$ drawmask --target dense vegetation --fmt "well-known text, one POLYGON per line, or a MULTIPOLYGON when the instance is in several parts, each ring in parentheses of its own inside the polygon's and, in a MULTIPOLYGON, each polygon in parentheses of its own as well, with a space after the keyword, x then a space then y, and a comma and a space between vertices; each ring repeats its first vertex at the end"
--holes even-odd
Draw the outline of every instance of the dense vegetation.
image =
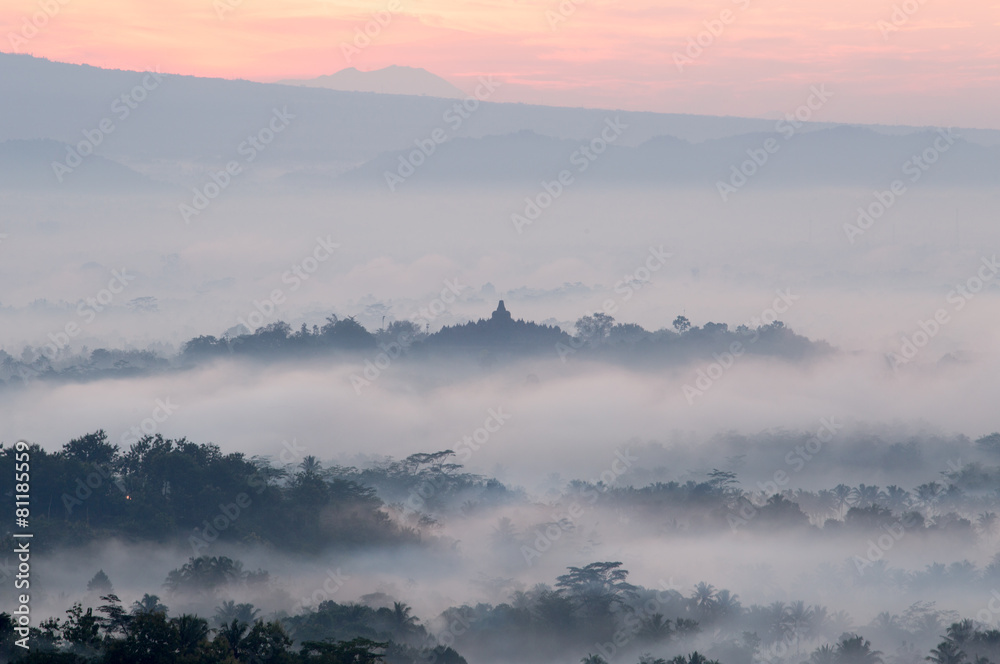
MULTIPOLYGON (((182 543, 193 555, 133 606, 125 608, 103 570, 89 582, 86 599, 31 632, 36 651, 26 658, 12 643, 18 636, 8 614, 0 617, 0 654, 33 662, 226 662, 431 662, 558 661, 720 664, 916 664, 928 656, 935 664, 1000 664, 1000 633, 926 600, 959 591, 978 593, 987 606, 990 588, 1000 587, 1000 555, 980 569, 967 560, 912 570, 891 567, 872 543, 964 551, 993 541, 1000 530, 1000 466, 988 463, 1000 453, 1000 435, 993 434, 950 450, 973 460, 953 465, 913 487, 840 484, 826 489, 742 488, 736 471, 713 470, 696 479, 633 482, 664 471, 648 464, 623 478, 555 481, 544 503, 495 479, 468 473, 451 450, 414 454, 402 460, 375 458, 357 466, 328 465, 289 446, 275 460, 221 452, 217 446, 146 435, 123 451, 99 431, 73 439, 53 453, 32 444, 32 527, 39 550, 54 551, 112 537, 129 542, 182 543), (603 531, 627 536, 630 521, 644 535, 677 542, 711 536, 808 541, 842 545, 854 553, 839 566, 819 568, 799 581, 807 587, 851 592, 867 601, 888 593, 911 604, 904 613, 885 612, 865 625, 855 625, 849 614, 799 600, 745 605, 735 593, 702 582, 684 594, 667 582, 647 589, 631 583, 620 562, 601 562, 570 568, 551 585, 521 586, 510 578, 536 563, 543 532, 559 534, 544 544, 549 556, 573 556, 585 550, 592 533, 572 506, 582 507, 594 521, 612 521, 603 531), (398 599, 376 591, 352 603, 328 599, 262 615, 246 598, 267 598, 278 582, 262 569, 251 570, 213 548, 217 543, 282 550, 293 555, 415 547, 457 557, 446 525, 484 519, 495 522, 488 545, 496 578, 482 579, 495 603, 462 604, 421 621, 398 599), (170 612, 163 606, 216 606, 213 618, 170 612)), ((905 453, 926 464, 921 445, 911 440, 902 452, 889 443, 868 446, 895 459, 905 453)), ((13 497, 11 473, 0 474, 0 496, 13 497)), ((769 446, 743 440, 745 448, 769 454, 769 446)), ((0 447, 5 466, 13 465, 12 449, 0 447)), ((5 530, 3 547, 12 550, 10 531, 5 530)), ((840 443, 848 451, 854 443, 847 436, 840 443)), ((799 444, 785 439, 776 449, 799 444)))
POLYGON ((220 337, 203 334, 186 342, 178 355, 169 358, 149 350, 84 349, 77 353, 51 344, 37 348, 25 348, 19 359, 0 349, 0 385, 14 386, 38 379, 91 379, 189 367, 218 358, 235 357, 271 361, 339 354, 358 360, 374 362, 382 355, 394 360, 400 357, 415 359, 434 357, 471 358, 486 367, 518 357, 546 355, 566 361, 590 357, 645 367, 712 359, 715 353, 731 352, 736 344, 740 355, 744 353, 799 360, 832 352, 827 344, 796 335, 778 320, 765 324, 759 321, 730 330, 727 324, 708 322, 703 327, 693 326, 685 316, 678 316, 671 327, 650 331, 632 323, 620 323, 604 312, 585 316, 576 321, 576 335, 570 335, 557 327, 514 319, 501 305, 490 318, 443 328, 432 335, 412 321, 394 321, 384 328, 371 333, 351 317, 328 316, 323 325, 303 325, 297 330, 280 320, 250 330, 242 324, 220 337))
MULTIPOLYGON (((404 500, 425 485, 434 487, 433 495, 425 490, 427 507, 458 499, 499 504, 518 496, 498 482, 462 472, 460 465, 447 463, 452 453, 416 454, 402 461, 389 461, 364 470, 336 466, 327 469, 313 456, 303 456, 291 443, 277 456, 290 462, 280 467, 261 457, 248 458, 241 453, 223 454, 217 446, 146 435, 124 451, 109 442, 104 431, 98 431, 67 442, 61 451, 49 453, 36 445, 30 446, 33 502, 32 527, 40 546, 78 545, 109 536, 130 540, 185 541, 197 552, 208 549, 216 540, 271 546, 303 553, 338 548, 399 545, 421 541, 419 533, 400 519, 392 519, 376 488, 394 500, 404 500)), ((0 496, 13 496, 13 473, 0 474, 0 496)), ((0 444, 0 457, 13 468, 14 449, 0 444)), ((415 526, 419 526, 421 516, 411 513, 415 526)))
MULTIPOLYGON (((74 603, 63 618, 52 618, 30 629, 30 653, 16 646, 19 635, 9 613, 0 613, 0 653, 6 661, 43 663, 200 664, 356 664, 386 661, 395 664, 463 664, 462 651, 477 661, 572 661, 581 655, 583 664, 605 664, 627 655, 643 664, 747 664, 780 660, 797 664, 879 664, 886 661, 867 639, 853 631, 847 614, 797 602, 743 607, 736 595, 700 582, 689 597, 672 588, 645 588, 631 584, 620 562, 602 562, 568 569, 552 586, 541 584, 528 591, 512 593, 507 603, 455 606, 438 617, 444 628, 432 634, 407 605, 398 602, 379 607, 323 601, 315 609, 297 615, 277 614, 262 619, 253 604, 221 601, 211 621, 192 614, 171 615, 158 596, 148 594, 126 609, 103 570, 91 580, 88 590, 101 595, 96 607, 74 603), (689 649, 699 644, 705 647, 704 654, 689 649)), ((891 661, 918 662, 922 657, 913 644, 940 632, 942 640, 925 659, 938 664, 1000 662, 1000 631, 979 629, 971 619, 944 623, 952 615, 925 604, 914 604, 903 616, 882 613, 866 628, 904 644, 891 661)), ((171 594, 187 592, 212 593, 231 584, 262 583, 261 573, 250 579, 237 562, 224 557, 200 557, 171 572, 164 586, 171 594)))

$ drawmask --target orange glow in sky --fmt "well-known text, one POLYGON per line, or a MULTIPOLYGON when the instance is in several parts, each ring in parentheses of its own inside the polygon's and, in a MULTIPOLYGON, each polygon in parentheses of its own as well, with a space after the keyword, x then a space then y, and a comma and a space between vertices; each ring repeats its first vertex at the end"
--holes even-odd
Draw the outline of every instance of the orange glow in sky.
POLYGON ((492 100, 651 111, 775 117, 793 110, 807 99, 811 85, 825 84, 836 97, 814 120, 1000 128, 1000 1, 980 0, 947 3, 940 0, 840 0, 836 2, 773 0, 633 0, 613 3, 605 0, 395 0, 360 1, 288 0, 171 0, 162 3, 127 0, 5 0, 0 7, 0 50, 33 54, 59 61, 122 69, 150 69, 190 75, 271 81, 286 78, 310 78, 352 66, 366 71, 394 64, 425 68, 470 91, 480 75, 490 75, 505 83, 492 100), (23 37, 31 22, 42 24, 30 38, 23 37), (370 37, 355 38, 367 27, 370 37))

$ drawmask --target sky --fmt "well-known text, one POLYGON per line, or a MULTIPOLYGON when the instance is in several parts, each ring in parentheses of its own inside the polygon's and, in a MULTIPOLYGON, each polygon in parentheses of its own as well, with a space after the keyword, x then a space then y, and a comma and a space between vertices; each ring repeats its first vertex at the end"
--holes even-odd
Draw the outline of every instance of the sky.
POLYGON ((935 0, 844 0, 835 3, 776 0, 632 0, 626 4, 595 0, 392 0, 331 2, 324 0, 172 0, 168 3, 141 3, 123 0, 4 0, 0 5, 0 50, 95 66, 264 81, 320 76, 353 66, 365 71, 396 64, 428 69, 470 92, 481 75, 503 83, 491 100, 557 105, 778 118, 807 102, 811 86, 826 85, 839 102, 816 112, 811 119, 820 121, 1000 128, 1000 1, 982 0, 948 3, 935 0), (370 37, 357 38, 367 27, 370 37))

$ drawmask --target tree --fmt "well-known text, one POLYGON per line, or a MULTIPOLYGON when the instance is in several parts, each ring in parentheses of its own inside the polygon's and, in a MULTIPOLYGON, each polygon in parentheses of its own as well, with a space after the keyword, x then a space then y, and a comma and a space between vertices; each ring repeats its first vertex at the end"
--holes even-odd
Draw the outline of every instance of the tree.
POLYGON ((596 616, 606 615, 614 606, 625 606, 625 598, 637 595, 637 588, 626 581, 628 574, 627 570, 621 569, 622 562, 602 562, 590 564, 583 568, 569 567, 569 573, 557 577, 556 587, 585 615, 596 616))
POLYGON ((979 531, 984 537, 988 546, 990 543, 993 535, 996 529, 998 520, 996 512, 987 511, 978 516, 976 524, 979 531))
POLYGON ((708 474, 709 479, 708 484, 722 493, 737 492, 737 486, 738 482, 736 473, 729 471, 725 471, 714 469, 708 474))
POLYGON ((691 322, 686 316, 680 315, 675 318, 673 322, 673 326, 677 331, 678 333, 683 334, 691 328, 691 322))
POLYGON ((328 641, 304 641, 300 653, 304 662, 320 664, 378 664, 383 661, 385 650, 389 644, 385 642, 378 642, 363 638, 355 638, 349 641, 332 642, 328 641))
POLYGON ((839 484, 831 491, 835 497, 839 515, 843 517, 844 507, 850 504, 853 494, 853 490, 848 486, 844 484, 839 484))
POLYGON ((711 617, 714 609, 716 596, 716 589, 711 585, 700 581, 697 585, 692 596, 692 600, 695 607, 703 617, 711 617))
POLYGON ((931 650, 931 655, 925 658, 928 661, 938 664, 961 664, 965 661, 966 657, 965 653, 953 642, 947 640, 939 644, 937 648, 931 650))
POLYGON ((184 614, 170 621, 177 634, 177 646, 180 653, 184 655, 192 655, 202 648, 207 645, 207 638, 210 631, 208 622, 204 619, 188 614, 184 614))
POLYGON ((813 615, 812 610, 806 607, 803 601, 799 600, 789 604, 788 611, 788 615, 791 625, 791 629, 796 641, 796 657, 798 657, 800 650, 801 634, 808 632, 813 615))
POLYGON ((102 642, 99 635, 100 619, 93 615, 93 608, 88 608, 84 611, 81 604, 77 602, 71 608, 66 610, 68 617, 62 625, 62 638, 71 645, 73 652, 86 655, 93 654, 102 642))
POLYGON ((255 663, 270 664, 278 662, 292 642, 278 621, 265 622, 257 621, 243 640, 240 647, 244 657, 255 663))
POLYGON ((221 606, 216 607, 216 613, 214 617, 217 624, 224 625, 231 623, 234 620, 251 625, 255 620, 260 611, 254 608, 253 604, 249 603, 236 604, 233 600, 223 601, 221 606))
POLYGON ((176 661, 177 641, 177 634, 164 613, 151 612, 136 615, 133 619, 126 637, 121 640, 110 641, 107 646, 104 661, 110 664, 172 664, 176 661))
POLYGON ((882 653, 878 651, 871 650, 871 645, 869 641, 860 636, 856 635, 843 635, 836 647, 837 664, 881 664, 883 661, 881 657, 882 653))
POLYGON ((266 580, 267 572, 248 572, 243 570, 242 563, 225 556, 201 556, 197 558, 192 557, 181 568, 173 570, 169 573, 164 584, 171 592, 187 591, 202 594, 211 593, 227 585, 237 583, 257 583, 266 580))
POLYGON ((72 440, 63 446, 62 454, 67 458, 77 460, 85 464, 98 464, 109 465, 119 451, 119 446, 108 443, 106 434, 102 429, 92 433, 72 440))
POLYGON ((942 486, 936 482, 929 482, 916 487, 915 491, 916 491, 918 499, 927 505, 933 504, 941 494, 943 490, 942 486))
POLYGON ((673 631, 671 625, 671 621, 664 618, 663 614, 656 613, 652 615, 641 619, 636 634, 638 638, 646 642, 655 643, 668 640, 671 636, 673 631))
POLYGON ((885 494, 886 507, 894 513, 901 513, 910 505, 910 496, 909 492, 895 485, 890 485, 886 487, 885 494))
POLYGON ((960 648, 964 647, 974 636, 976 632, 974 622, 970 619, 966 619, 949 626, 946 632, 946 639, 960 648))
POLYGON ((96 609, 105 616, 101 621, 101 625, 107 635, 112 636, 119 633, 125 634, 131 621, 131 618, 122 606, 120 598, 114 594, 110 594, 99 598, 106 603, 96 609))
POLYGON ((397 634, 405 637, 411 635, 417 630, 417 626, 419 619, 411 614, 411 608, 404 603, 394 602, 392 612, 392 620, 393 628, 397 634))
POLYGON ((234 618, 228 625, 221 626, 217 631, 217 640, 222 639, 235 658, 239 659, 243 652, 242 648, 244 635, 246 634, 248 627, 248 623, 243 623, 234 618))
POLYGON ((828 645, 823 645, 813 652, 808 659, 809 664, 837 664, 837 653, 835 647, 828 645))
POLYGON ((607 340, 614 325, 614 318, 604 313, 596 312, 594 314, 582 317, 575 323, 578 337, 592 346, 600 345, 607 340))
POLYGON ((144 613, 160 613, 167 614, 168 608, 160 602, 160 598, 156 595, 145 593, 141 599, 133 603, 132 608, 132 614, 136 615, 144 613))
POLYGON ((114 593, 114 589, 110 580, 106 573, 101 568, 87 584, 87 590, 90 592, 94 592, 106 594, 110 594, 114 593))
POLYGON ((327 317, 327 323, 322 326, 320 332, 325 342, 332 346, 344 348, 366 348, 375 346, 375 336, 370 333, 351 316, 343 319, 338 318, 334 313, 327 317))

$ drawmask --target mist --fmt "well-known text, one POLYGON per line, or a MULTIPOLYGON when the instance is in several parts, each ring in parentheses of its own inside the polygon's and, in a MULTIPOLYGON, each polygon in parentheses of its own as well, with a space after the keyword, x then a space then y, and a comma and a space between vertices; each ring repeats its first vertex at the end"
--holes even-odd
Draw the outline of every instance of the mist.
POLYGON ((0 136, 0 490, 14 504, 30 457, 31 593, 21 599, 15 546, 29 522, 11 522, 2 531, 0 660, 96 662, 641 662, 649 664, 898 664, 998 661, 1000 430, 996 415, 998 277, 1000 132, 974 128, 828 124, 814 86, 784 120, 641 113, 497 103, 484 93, 453 99, 106 70, 0 53, 5 121, 0 136), (136 645, 158 630, 175 636, 157 660, 136 645))

